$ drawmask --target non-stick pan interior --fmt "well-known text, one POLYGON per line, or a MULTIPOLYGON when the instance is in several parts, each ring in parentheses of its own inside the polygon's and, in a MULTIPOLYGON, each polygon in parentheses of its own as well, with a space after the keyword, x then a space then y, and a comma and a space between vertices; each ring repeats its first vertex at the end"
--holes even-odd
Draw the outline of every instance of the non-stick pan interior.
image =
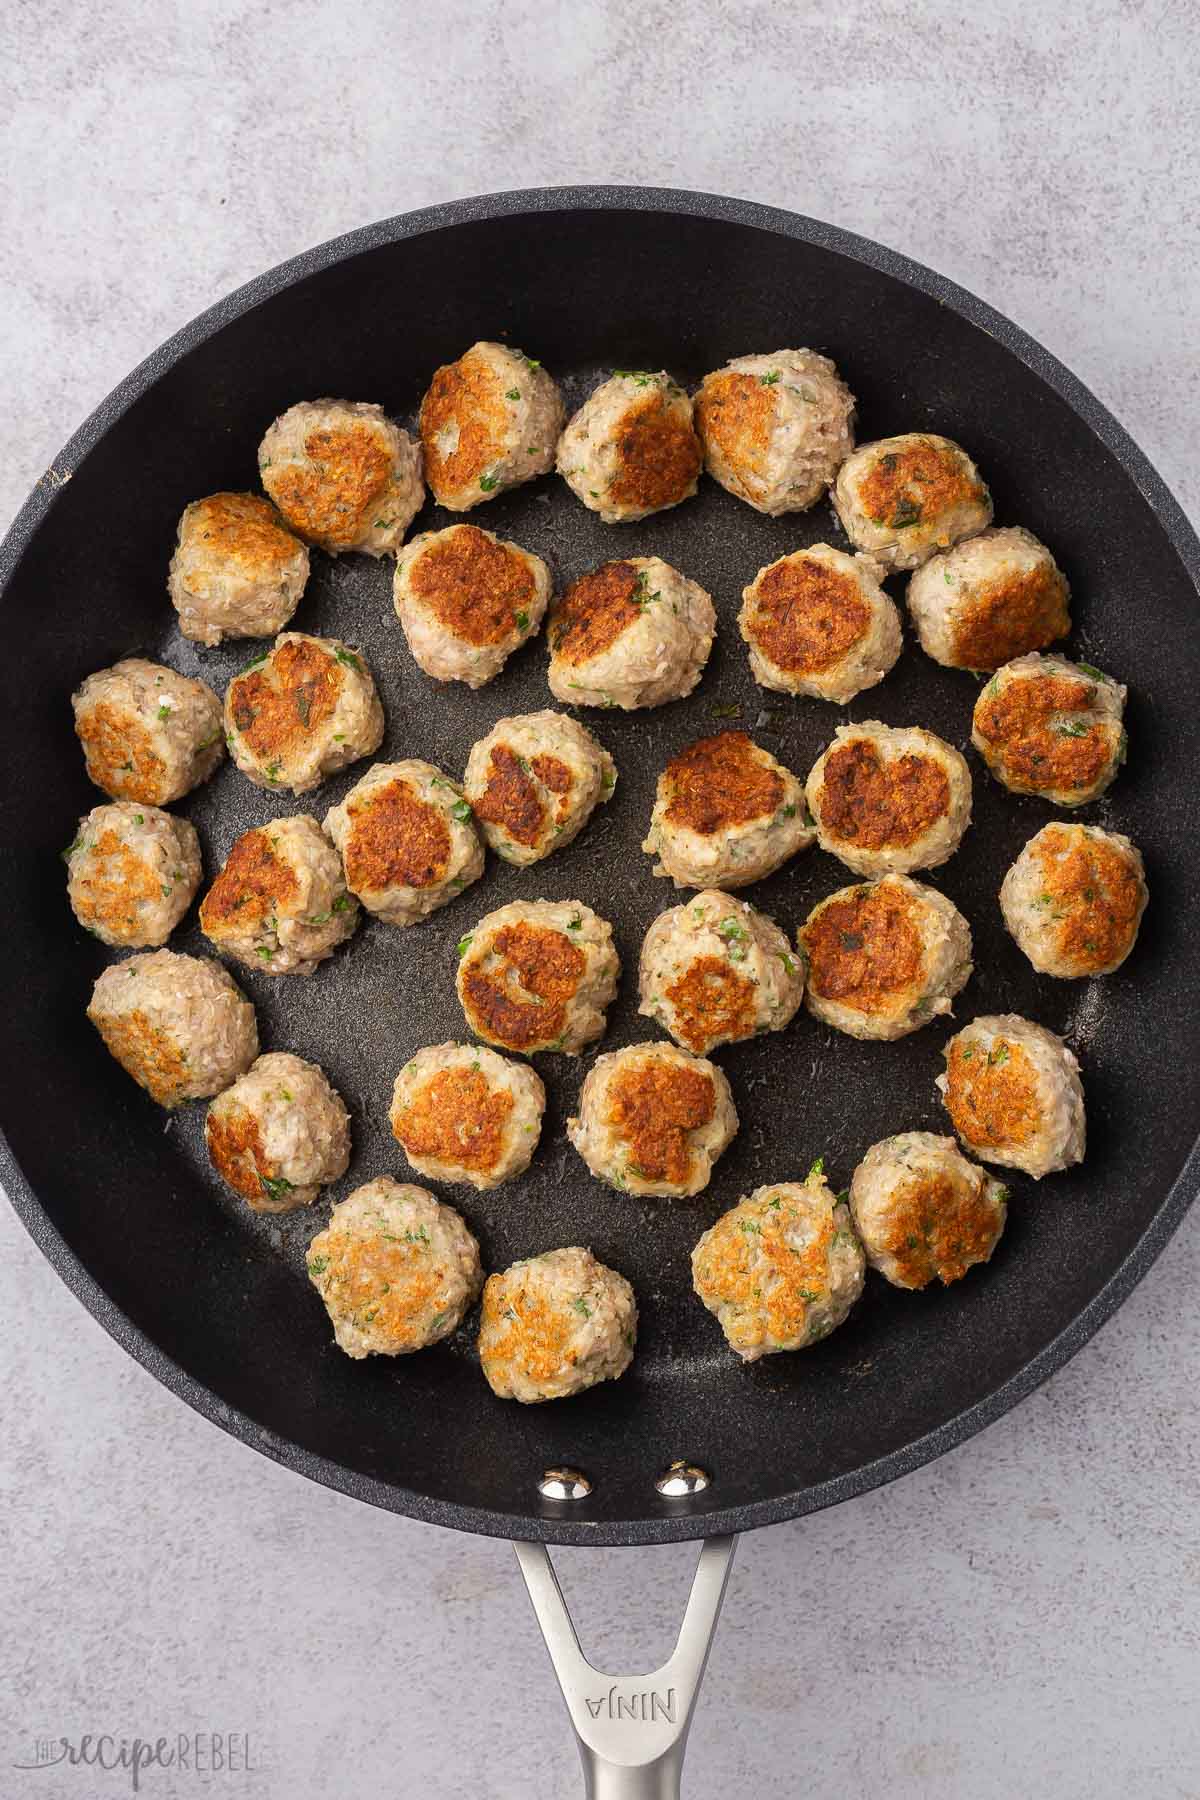
MULTIPOLYGON (((604 1543, 682 1535, 804 1511, 904 1467, 931 1432, 1010 1389, 1135 1254, 1197 1137, 1200 957, 1186 918, 1200 666, 1193 583, 1154 509, 1090 423, 1002 341, 938 298, 835 247, 740 220, 617 205, 581 210, 549 201, 539 209, 441 223, 313 267, 181 352, 66 474, 10 579, 1 675, 8 750, 0 892, 4 915, 3 1120, 15 1157, 68 1250, 138 1333, 152 1368, 260 1448, 376 1501, 451 1524, 604 1543), (163 587, 179 511, 210 490, 255 486, 255 447, 269 420, 298 398, 373 399, 409 423, 432 369, 480 337, 502 337, 544 360, 575 404, 610 367, 666 367, 687 383, 744 351, 806 344, 834 357, 858 397, 860 439, 913 428, 942 431, 968 446, 993 488, 998 522, 1025 524, 1053 548, 1075 591, 1073 652, 1129 683, 1130 762, 1109 796, 1083 817, 1131 833, 1145 854, 1153 899, 1135 955, 1116 977, 1075 985, 1037 977, 1003 930, 996 895, 1004 870, 1050 810, 993 785, 973 751, 975 819, 957 856, 930 877, 970 918, 977 967, 956 1014, 1016 1010, 1065 1033, 1083 1062, 1090 1140, 1084 1167, 1038 1184, 1015 1179, 1008 1232, 991 1265, 948 1290, 906 1296, 872 1276, 851 1321, 820 1347, 741 1368, 690 1290, 688 1252, 701 1231, 754 1184, 799 1176, 818 1153, 840 1187, 870 1143, 898 1129, 948 1129, 933 1086, 949 1022, 890 1045, 858 1044, 801 1016, 786 1033, 721 1051, 743 1124, 706 1193, 689 1202, 638 1202, 594 1182, 562 1134, 588 1060, 537 1059, 551 1096, 546 1132, 529 1176, 489 1195, 446 1189, 480 1236, 489 1268, 558 1244, 586 1243, 635 1282, 643 1317, 638 1356, 629 1376, 573 1401, 528 1410, 494 1400, 478 1372, 471 1326, 433 1353, 355 1365, 335 1349, 302 1259, 330 1204, 283 1218, 253 1218, 216 1184, 202 1153, 202 1106, 167 1119, 109 1061, 83 1014, 106 953, 69 916, 59 852, 96 796, 84 777, 67 698, 84 674, 138 649, 222 687, 249 656, 245 645, 203 653, 179 638, 163 587), (581 1507, 547 1509, 534 1488, 542 1469, 566 1462, 587 1471, 595 1492, 581 1507), (685 1510, 656 1496, 652 1480, 678 1455, 710 1470, 713 1486, 685 1510)), ((936 667, 909 641, 894 674, 847 709, 765 694, 753 684, 735 622, 743 586, 765 562, 806 542, 845 543, 829 509, 772 521, 705 481, 698 499, 635 526, 604 527, 552 476, 497 500, 474 517, 548 558, 561 584, 611 554, 661 554, 714 593, 721 626, 712 662, 692 699, 651 712, 586 717, 618 760, 618 793, 575 844, 531 872, 490 860, 482 882, 417 930, 370 925, 307 981, 237 974, 257 1005, 264 1043, 319 1061, 353 1109, 356 1157, 334 1199, 373 1174, 406 1172, 386 1123, 392 1081, 415 1047, 466 1034, 454 993, 455 942, 482 913, 517 897, 579 897, 612 921, 626 973, 603 1049, 655 1035, 636 1012, 635 969, 643 930, 676 896, 640 850, 658 768, 686 742, 735 720, 802 776, 843 717, 924 724, 966 750, 977 681, 936 667)), ((460 775, 469 747, 499 716, 550 705, 541 637, 480 693, 432 683, 413 666, 391 608, 388 564, 319 555, 294 626, 358 643, 378 678, 389 720, 382 756, 424 756, 460 775)), ((230 766, 179 807, 199 829, 210 876, 247 826, 297 809, 322 813, 362 774, 362 764, 300 802, 255 790, 230 766)), ((816 849, 747 895, 790 930, 849 875, 816 849)), ((204 952, 193 911, 172 947, 204 952)), ((450 522, 430 504, 413 529, 450 522)))

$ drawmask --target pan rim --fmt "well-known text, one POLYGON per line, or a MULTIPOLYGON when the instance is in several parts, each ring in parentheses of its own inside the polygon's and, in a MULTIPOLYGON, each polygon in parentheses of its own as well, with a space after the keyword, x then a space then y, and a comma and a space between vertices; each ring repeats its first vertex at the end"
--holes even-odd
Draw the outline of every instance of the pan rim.
MULTIPOLYGON (((548 1508, 542 1515, 510 1514, 436 1498, 360 1474, 281 1437, 218 1397, 171 1358, 124 1314, 62 1238, 23 1174, 0 1126, 0 1179, 20 1220, 63 1281, 113 1339, 177 1397, 248 1446, 328 1488, 414 1519, 476 1534, 574 1545, 627 1546, 688 1540, 780 1523, 871 1491, 940 1457, 1005 1414, 1074 1356, 1131 1293, 1176 1231, 1200 1186, 1200 1141, 1192 1149, 1145 1230, 1096 1295, 1047 1345, 991 1393, 905 1446, 816 1486, 732 1507, 701 1512, 672 1509, 624 1521, 579 1519, 548 1508)), ((748 200, 687 189, 595 185, 516 189, 450 201, 385 219, 326 241, 258 275, 184 325, 114 387, 64 445, 17 514, 0 547, 0 596, 71 474, 125 412, 179 360, 235 319, 305 278, 381 246, 470 223, 564 211, 662 212, 745 225, 818 246, 870 267, 939 302, 993 336, 1060 397, 1104 444, 1147 503, 1193 582, 1200 588, 1200 542, 1177 500, 1132 438, 1083 382, 1019 326, 964 288, 898 252, 819 220, 748 200)))

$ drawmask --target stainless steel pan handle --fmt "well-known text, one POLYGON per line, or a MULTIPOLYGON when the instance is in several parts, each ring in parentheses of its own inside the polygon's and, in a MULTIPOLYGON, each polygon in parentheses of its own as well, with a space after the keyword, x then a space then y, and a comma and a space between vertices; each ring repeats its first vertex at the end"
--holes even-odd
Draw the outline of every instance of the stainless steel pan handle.
POLYGON ((587 1800, 679 1800, 681 1772, 686 1739, 726 1588, 737 1537, 711 1537, 704 1542, 677 1641, 670 1657, 658 1670, 639 1676, 610 1675, 595 1669, 584 1656, 545 1544, 516 1541, 514 1548, 568 1711, 582 1757, 587 1800))

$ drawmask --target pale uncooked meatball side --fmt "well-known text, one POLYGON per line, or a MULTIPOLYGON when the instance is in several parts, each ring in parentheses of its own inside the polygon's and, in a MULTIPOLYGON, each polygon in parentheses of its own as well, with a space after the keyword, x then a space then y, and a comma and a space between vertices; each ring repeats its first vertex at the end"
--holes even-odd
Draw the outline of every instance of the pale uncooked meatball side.
POLYGON ((1098 668, 1032 652, 1003 666, 983 688, 974 707, 972 741, 994 777, 1013 792, 1034 794, 1060 807, 1075 808, 1101 797, 1125 762, 1127 742, 1122 718, 1127 689, 1098 668))
POLYGON ((655 1019, 683 1049, 705 1056, 719 1045, 786 1028, 798 1009, 804 992, 804 959, 793 950, 784 932, 770 919, 742 901, 720 891, 707 890, 658 916, 647 931, 641 951, 639 975, 640 1014, 655 1019))
POLYGON ((907 606, 924 652, 944 666, 978 671, 993 670, 1023 654, 1039 650, 1070 633, 1069 584, 1048 548, 1023 527, 990 528, 931 558, 911 575, 907 591, 907 606))
POLYGON ((449 1042, 418 1050, 396 1077, 390 1111, 391 1129, 413 1170, 431 1179, 469 1185, 482 1192, 520 1176, 529 1165, 539 1140, 546 1098, 543 1082, 527 1064, 510 1061, 488 1048, 449 1042))
POLYGON ((472 345, 457 361, 437 368, 420 409, 420 429, 427 481, 438 503, 453 513, 466 511, 551 470, 565 412, 559 388, 538 360, 504 344, 483 340, 472 345))
POLYGON ((120 949, 162 946, 189 908, 200 881, 202 870, 199 840, 192 824, 150 805, 122 801, 98 806, 81 819, 74 840, 65 851, 68 899, 78 923, 106 944, 120 949))
POLYGON ((738 1118, 730 1087, 724 1073, 712 1063, 667 1042, 634 1045, 597 1058, 580 1091, 577 1114, 567 1120, 567 1137, 594 1175, 610 1186, 633 1195, 681 1198, 699 1193, 709 1182, 714 1164, 737 1132, 738 1118))
POLYGON ((341 641, 289 631, 233 678, 226 691, 224 713, 226 735, 235 764, 252 783, 269 791, 310 792, 332 775, 379 748, 384 732, 384 713, 371 672, 360 652, 341 641))
POLYGON ((293 532, 332 555, 355 550, 376 557, 396 551, 425 497, 420 448, 413 438, 390 420, 379 405, 327 398, 293 405, 270 425, 259 447, 258 462, 262 485, 293 532))
POLYGON ((696 741, 674 757, 659 777, 648 833, 642 851, 657 858, 653 872, 680 887, 740 889, 775 872, 792 856, 812 845, 816 834, 806 808, 803 788, 795 775, 743 732, 732 731, 696 741))
POLYGON ((1081 979, 1110 974, 1121 967, 1134 947, 1149 894, 1141 854, 1128 837, 1092 826, 1055 822, 1043 828, 1028 842, 1006 874, 1000 890, 1000 904, 1006 926, 1023 952, 1038 972, 1060 979, 1081 979))
POLYGON ((415 758, 399 762, 374 764, 324 819, 324 828, 340 851, 348 888, 372 914, 391 925, 407 928, 454 899, 484 872, 484 851, 460 785, 435 766, 415 758))
POLYGON ((253 1211, 282 1213, 313 1204, 322 1189, 345 1174, 350 1158, 350 1121, 345 1105, 319 1066, 287 1052, 260 1055, 247 1071, 212 1102, 205 1120, 206 1147, 213 1168, 253 1211))
POLYGON ((513 902, 488 914, 459 940, 456 988, 469 1028, 485 1041, 524 1056, 548 1050, 575 1057, 604 1032, 607 1010, 615 997, 621 967, 610 925, 580 900, 513 902))
POLYGON ((825 1338, 845 1321, 863 1286, 866 1261, 843 1196, 834 1196, 817 1162, 804 1182, 785 1182, 759 1187, 729 1210, 700 1239, 692 1253, 693 1286, 699 1298, 718 1321, 732 1350, 746 1363, 766 1355, 801 1350, 825 1338))
POLYGON ((972 459, 957 443, 936 434, 916 432, 898 435, 859 446, 841 466, 833 491, 834 508, 851 543, 890 570, 913 570, 934 554, 984 530, 992 521, 992 499, 972 459))
POLYGON ((476 690, 499 674, 510 655, 538 631, 552 591, 551 571, 540 557, 473 525, 463 524, 419 535, 400 551, 395 567, 393 605, 414 659, 423 672, 439 682, 459 681, 476 690))
POLYGON ((612 756, 582 724, 565 714, 546 710, 500 719, 489 733, 471 747, 464 777, 464 794, 473 809, 477 826, 488 846, 507 862, 528 867, 570 844, 584 827, 597 805, 612 798, 618 776, 612 756))
POLYGON ((709 657, 716 632, 716 611, 708 592, 657 557, 635 557, 603 564, 571 585, 551 612, 547 635, 550 649, 549 686, 555 698, 568 705, 637 710, 684 698, 696 687, 709 657))
POLYGON ((576 497, 606 523, 630 523, 677 505, 696 493, 703 452, 694 428, 692 399, 666 371, 618 371, 598 386, 567 423, 558 445, 556 467, 576 497))
POLYGON ((259 973, 272 976, 309 975, 356 931, 360 907, 347 889, 339 853, 311 814, 300 814, 251 829, 234 843, 223 867, 200 905, 200 927, 218 950, 259 973))
POLYGON ((205 683, 143 658, 128 658, 88 676, 72 697, 76 732, 83 747, 89 779, 112 798, 163 806, 184 796, 211 775, 225 755, 221 702, 205 683))
POLYGON ((809 509, 820 500, 853 448, 855 401, 831 360, 808 349, 786 349, 771 353, 740 356, 705 377, 695 397, 696 427, 704 447, 706 470, 727 490, 761 512, 773 516, 809 509))
POLYGON ((488 1278, 484 1289, 478 1345, 482 1372, 496 1396, 529 1404, 570 1397, 605 1381, 618 1379, 632 1363, 638 1319, 634 1290, 622 1275, 598 1261, 588 1249, 572 1246, 525 1259, 488 1278))
POLYGON ((940 866, 957 850, 972 816, 972 784, 968 766, 960 753, 937 735, 918 727, 892 727, 875 720, 839 727, 832 742, 815 764, 806 783, 807 806, 821 847, 858 875, 905 874, 940 866))
POLYGON ((287 529, 275 507, 259 495, 222 491, 190 504, 182 514, 168 577, 168 594, 177 612, 182 635, 208 646, 216 646, 227 638, 272 637, 289 623, 302 597, 309 574, 309 553, 304 543, 287 529))
POLYGON ((328 1226, 313 1239, 307 1253, 307 1273, 327 1309, 338 1347, 355 1360, 372 1355, 405 1355, 433 1345, 452 1335, 475 1300, 484 1281, 478 1243, 459 1214, 423 1188, 382 1176, 362 1185, 332 1209, 328 1226))
POLYGON ((840 889, 815 906, 799 934, 799 948, 807 963, 806 1007, 816 1018, 853 1038, 892 1042, 951 1012, 953 1000, 969 979, 973 967, 970 925, 953 903, 938 891, 904 876, 889 875, 875 882, 840 889))
POLYGON ((850 1213, 869 1262, 891 1285, 908 1290, 920 1290, 936 1280, 945 1285, 962 1278, 971 1268, 989 1260, 1003 1232, 1007 1214, 1008 1188, 962 1155, 953 1139, 918 1130, 894 1135, 871 1146, 855 1170, 849 1190, 850 1213))
POLYGON ((751 671, 760 687, 845 704, 861 691, 879 683, 895 664, 903 647, 899 610, 880 585, 881 567, 866 556, 849 556, 823 543, 789 554, 764 567, 744 590, 738 629, 749 647, 751 671))
POLYGON ((1084 1098, 1077 1059, 1059 1036, 1034 1022, 1011 1014, 979 1016, 949 1041, 945 1048, 947 1068, 936 1083, 958 1136, 968 1151, 985 1161, 1016 1168, 1037 1179, 1082 1161, 1086 1135, 1084 1098))
POLYGON ((155 1102, 170 1110, 189 1100, 212 1098, 247 1070, 258 1055, 258 1036, 254 1008, 216 960, 182 955, 163 949, 133 956, 105 970, 95 984, 87 1012, 110 1053, 155 1102))

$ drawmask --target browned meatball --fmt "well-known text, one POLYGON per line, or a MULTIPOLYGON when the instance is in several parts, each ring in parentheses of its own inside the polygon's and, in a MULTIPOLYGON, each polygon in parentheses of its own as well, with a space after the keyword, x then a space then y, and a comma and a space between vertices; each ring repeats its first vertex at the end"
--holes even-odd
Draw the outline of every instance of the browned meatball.
POLYGON ((1099 797, 1114 779, 1126 755, 1126 737, 1122 722, 1126 688, 1092 666, 1034 653, 1017 659, 1001 668, 981 692, 974 709, 972 740, 995 777, 1013 792, 1034 794, 1064 807, 1080 806, 1099 797))
POLYGON ((587 729, 566 714, 546 710, 498 720, 489 733, 472 746, 464 777, 464 793, 487 844, 503 859, 517 865, 530 865, 569 845, 583 828, 597 804, 611 799, 618 775, 612 757, 587 729))
POLYGON ((903 644, 898 609, 879 584, 879 567, 868 558, 847 556, 827 545, 819 544, 783 557, 763 568, 744 592, 739 628, 750 649, 751 668, 757 683, 770 689, 846 703, 862 690, 878 683, 896 662, 903 644))
POLYGON ((390 1115, 391 1129, 416 1172, 439 1181, 464 1183, 486 1191, 525 1172, 538 1143, 545 1104, 545 1086, 527 1063, 506 1060, 491 1049, 449 1042, 418 1050, 395 1079, 390 1115))
POLYGON ((610 925, 579 901, 513 902, 484 917, 459 943, 458 994, 470 1028, 485 1041, 524 1055, 548 1049, 575 1056, 604 1031, 606 1010, 615 995, 620 968, 610 925))
POLYGON ((1092 826, 1057 821, 1046 826, 1029 841, 1004 878, 999 897, 1005 924, 1037 971, 1060 979, 1088 978, 1112 973, 1124 963, 1135 943, 1148 895, 1141 854, 1128 837, 1092 826))
POLYGON ((200 924, 206 936, 221 952, 267 975, 308 975, 356 930, 360 908, 347 890, 338 853, 311 815, 302 814, 250 829, 235 842, 223 867, 200 906, 200 924))
POLYGON ((924 651, 944 666, 991 671, 1020 655, 1038 650, 1067 635, 1071 626, 1068 583, 1050 551, 1021 526, 989 529, 932 558, 911 575, 906 601, 924 651))
POLYGON ((717 620, 710 594, 656 556, 607 562, 573 582, 552 611, 547 634, 551 652, 548 676, 552 694, 563 703, 635 710, 685 697, 697 685, 712 648, 717 620))
POLYGON ((325 829, 341 853, 348 887, 371 912, 393 926, 407 927, 449 902, 482 874, 485 855, 460 786, 431 764, 411 758, 399 763, 375 763, 326 817, 325 829))
POLYGON ((692 402, 684 390, 664 371, 619 371, 600 385, 568 422, 558 446, 557 469, 582 503, 609 523, 631 522, 674 506, 695 493, 703 454, 694 428, 692 402))
POLYGON ((556 384, 538 360, 499 342, 478 341, 456 361, 437 368, 421 406, 420 427, 427 480, 438 502, 450 511, 463 512, 551 469, 565 410, 556 384))
POLYGON ((579 1113, 567 1121, 567 1136, 595 1177, 630 1194, 679 1198, 699 1193, 710 1182, 713 1166, 738 1130, 738 1118, 727 1077, 711 1062, 668 1043, 647 1043, 608 1053, 596 1060, 579 1094, 579 1113))
POLYGON ((507 659, 540 625, 553 584, 549 569, 539 557, 476 526, 466 523, 419 535, 399 552, 393 590, 394 606, 415 661, 426 674, 439 681, 461 681, 474 690, 497 676, 507 659))
POLYGON ((892 1041, 949 1012, 951 1002, 973 970, 970 926, 951 901, 934 889, 899 875, 888 875, 878 881, 839 890, 813 908, 799 938, 808 963, 807 1007, 817 1017, 852 1037, 892 1041))
POLYGON ((742 732, 732 731, 697 740, 671 760, 659 778, 655 804, 643 850, 659 857, 654 873, 671 877, 679 887, 739 889, 776 871, 789 857, 812 844, 814 834, 806 813, 803 790, 796 776, 742 732))
POLYGON ((210 646, 229 638, 274 636, 291 620, 310 573, 306 546, 286 528, 275 508, 259 495, 221 491, 189 505, 181 516, 176 550, 169 570, 168 589, 183 635, 210 646))
POLYGON ((184 795, 212 774, 226 752, 221 727, 221 703, 205 683, 141 658, 129 658, 89 676, 72 696, 76 732, 84 751, 89 779, 113 798, 164 806, 184 795))
POLYGON ((225 695, 225 729, 236 766, 256 785, 270 790, 291 789, 296 795, 310 791, 327 777, 378 748, 384 729, 383 711, 370 671, 360 654, 339 640, 284 632, 271 647, 231 681, 225 695))
POLYGON ((959 752, 936 735, 918 727, 891 727, 874 720, 839 727, 832 743, 813 766, 806 785, 807 802, 821 846, 856 873, 870 876, 908 872, 941 865, 956 850, 971 818, 972 792, 969 768, 959 752))
POLYGON ((352 550, 378 556, 396 550, 424 498, 420 450, 411 437, 388 419, 377 404, 331 399, 297 403, 272 423, 259 448, 259 470, 264 487, 293 531, 333 555, 352 550))

